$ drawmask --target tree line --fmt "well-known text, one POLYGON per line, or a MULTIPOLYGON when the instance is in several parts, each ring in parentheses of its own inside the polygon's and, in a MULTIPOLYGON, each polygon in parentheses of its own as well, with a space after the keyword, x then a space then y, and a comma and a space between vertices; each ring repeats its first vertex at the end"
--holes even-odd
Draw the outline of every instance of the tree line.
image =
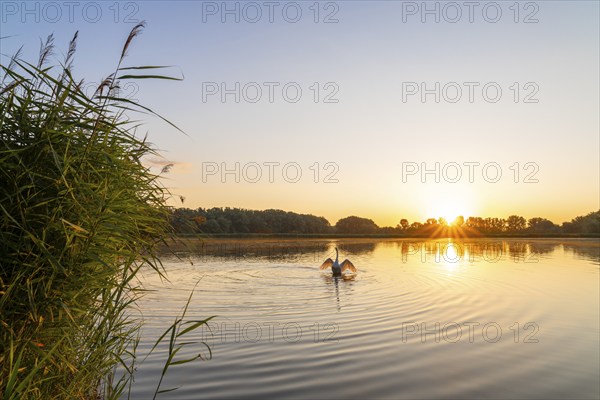
POLYGON ((545 218, 537 217, 526 220, 523 216, 512 215, 507 218, 458 217, 450 222, 442 218, 430 218, 423 222, 410 222, 403 217, 395 227, 388 226, 380 227, 371 219, 354 216, 342 218, 334 226, 323 217, 271 209, 267 210, 252 210, 237 208, 182 208, 173 209, 170 216, 170 223, 177 234, 341 234, 445 236, 450 235, 463 235, 467 236, 513 234, 552 235, 600 235, 600 211, 592 212, 584 216, 580 216, 559 225, 545 218))

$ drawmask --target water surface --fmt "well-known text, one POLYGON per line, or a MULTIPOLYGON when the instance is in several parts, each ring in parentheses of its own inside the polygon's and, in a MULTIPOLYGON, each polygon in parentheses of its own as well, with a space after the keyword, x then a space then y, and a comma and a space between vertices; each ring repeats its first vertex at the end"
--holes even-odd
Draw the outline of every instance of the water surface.
MULTIPOLYGON (((171 282, 162 282, 148 274, 144 285, 153 290, 139 303, 146 322, 139 351, 144 353, 181 310, 194 285, 199 281, 187 317, 194 320, 217 316, 208 326, 189 335, 188 340, 202 340, 210 345, 213 359, 173 367, 161 388, 182 387, 160 398, 179 399, 202 398, 522 398, 600 398, 599 307, 599 282, 600 248, 598 240, 443 240, 424 241, 406 240, 383 240, 225 241, 199 246, 162 258, 171 282), (337 279, 317 268, 339 246, 341 259, 349 258, 360 271, 354 276, 337 279)), ((158 352, 139 367, 132 398, 150 398, 164 363, 165 352, 158 352)), ((180 354, 181 358, 207 351, 199 345, 190 345, 180 354)))

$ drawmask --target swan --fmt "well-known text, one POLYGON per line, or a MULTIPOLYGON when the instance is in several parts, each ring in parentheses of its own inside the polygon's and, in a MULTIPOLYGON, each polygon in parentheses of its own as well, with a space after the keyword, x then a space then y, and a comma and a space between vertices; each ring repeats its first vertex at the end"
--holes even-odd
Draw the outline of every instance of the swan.
POLYGON ((320 269, 324 269, 331 268, 332 270, 333 276, 341 276, 344 271, 348 269, 353 272, 357 271, 355 267, 352 262, 347 259, 340 264, 339 265, 338 258, 338 250, 335 246, 336 256, 335 262, 331 258, 327 258, 324 262, 320 267, 320 269))

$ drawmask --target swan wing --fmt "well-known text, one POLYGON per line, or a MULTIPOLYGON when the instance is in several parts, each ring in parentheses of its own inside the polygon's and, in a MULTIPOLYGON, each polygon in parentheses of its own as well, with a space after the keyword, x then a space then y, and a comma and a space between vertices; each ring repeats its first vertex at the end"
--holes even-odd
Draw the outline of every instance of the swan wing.
POLYGON ((332 259, 330 258, 329 258, 324 261, 324 262, 320 267, 320 269, 324 269, 331 268, 334 263, 332 259))
POLYGON ((352 271, 352 272, 356 272, 357 270, 353 263, 347 259, 342 262, 341 267, 342 272, 348 269, 352 271))

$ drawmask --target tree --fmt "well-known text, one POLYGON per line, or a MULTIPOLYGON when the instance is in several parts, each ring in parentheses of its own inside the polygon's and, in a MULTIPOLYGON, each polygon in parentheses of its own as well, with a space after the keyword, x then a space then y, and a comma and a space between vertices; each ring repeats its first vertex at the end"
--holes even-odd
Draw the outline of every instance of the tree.
POLYGON ((465 225, 469 228, 480 231, 484 228, 484 222, 483 218, 479 217, 469 217, 465 223, 465 225))
POLYGON ((497 218, 493 217, 495 218, 485 218, 483 231, 489 233, 501 233, 505 231, 507 225, 507 221, 501 218, 497 218))
POLYGON ((410 225, 408 220, 406 219, 401 219, 399 225, 401 229, 405 231, 408 230, 408 229, 410 225))
POLYGON ((568 233, 593 234, 600 234, 600 211, 590 213, 585 216, 579 216, 573 219, 569 222, 563 223, 562 227, 564 232, 568 233))
POLYGON ((363 218, 355 216, 351 216, 339 220, 335 226, 337 233, 345 233, 368 234, 375 233, 379 229, 377 225, 370 219, 363 218))
POLYGON ((508 217, 507 222, 507 228, 509 232, 515 232, 524 230, 526 227, 526 222, 527 222, 524 217, 519 216, 515 215, 512 215, 508 217))
POLYGON ((539 217, 535 217, 528 220, 528 229, 533 232, 539 233, 543 233, 554 232, 558 231, 559 227, 549 220, 544 218, 539 217))
POLYGON ((410 229, 413 231, 417 231, 423 228, 423 224, 419 222, 414 222, 410 225, 410 229))

